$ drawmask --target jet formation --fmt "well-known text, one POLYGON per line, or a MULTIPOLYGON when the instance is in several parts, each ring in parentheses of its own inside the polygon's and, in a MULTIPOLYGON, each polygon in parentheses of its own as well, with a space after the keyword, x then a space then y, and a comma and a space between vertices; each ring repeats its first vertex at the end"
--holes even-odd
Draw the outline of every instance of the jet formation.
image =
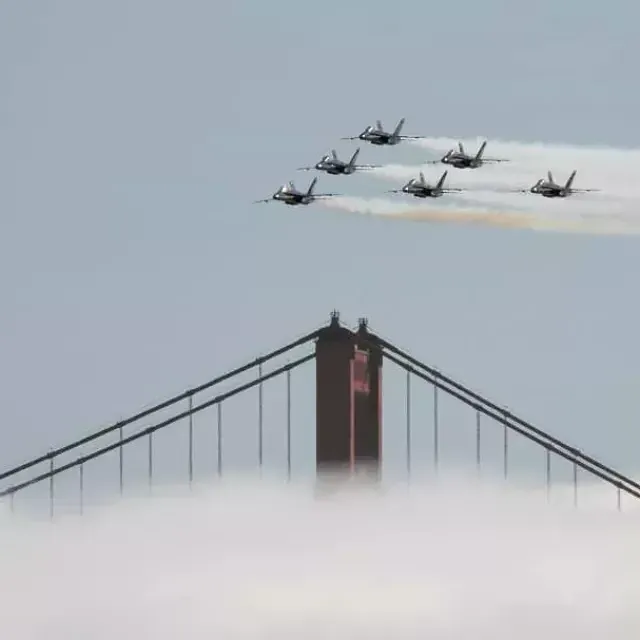
MULTIPOLYGON (((423 164, 439 164, 456 169, 478 169, 487 164, 510 162, 509 159, 484 157, 484 153, 487 145, 486 139, 474 154, 467 153, 460 142, 457 149, 450 149, 440 159, 430 161, 423 164)), ((331 175, 351 175, 357 172, 382 168, 382 165, 366 164, 355 164, 361 150, 358 146, 348 161, 340 160, 335 150, 322 156, 313 166, 299 167, 299 171, 319 171, 331 175)), ((367 126, 359 135, 340 138, 343 140, 358 140, 376 146, 395 146, 406 140, 424 139, 428 136, 410 136, 401 134, 406 120, 401 118, 393 131, 386 131, 379 119, 375 125, 367 126)), ((293 206, 310 204, 316 200, 336 197, 342 195, 337 193, 314 193, 318 178, 314 177, 306 191, 298 191, 292 180, 281 186, 271 197, 255 201, 255 203, 281 202, 293 206)), ((546 198, 565 198, 575 193, 585 193, 597 191, 599 189, 574 189, 572 185, 577 173, 574 169, 565 184, 556 183, 550 170, 546 179, 540 178, 530 188, 505 190, 510 193, 522 193, 539 195, 546 198)), ((448 167, 435 184, 428 184, 422 171, 399 189, 394 189, 386 192, 404 194, 419 198, 437 198, 447 194, 464 192, 459 188, 449 188, 444 186, 448 173, 448 167)))

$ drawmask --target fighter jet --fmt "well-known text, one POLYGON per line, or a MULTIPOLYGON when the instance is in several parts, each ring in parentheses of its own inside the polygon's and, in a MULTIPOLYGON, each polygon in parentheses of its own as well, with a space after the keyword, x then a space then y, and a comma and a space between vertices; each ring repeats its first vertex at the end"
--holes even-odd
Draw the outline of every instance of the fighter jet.
POLYGON ((516 190, 515 192, 524 193, 531 193, 541 195, 548 198, 555 198, 557 197, 564 198, 574 193, 583 193, 600 191, 597 189, 573 189, 572 184, 578 171, 574 170, 569 177, 565 185, 560 185, 555 182, 551 172, 547 171, 547 180, 541 178, 531 187, 527 189, 516 190))
POLYGON ((419 172, 419 178, 413 178, 400 189, 387 191, 387 193, 406 193, 418 198, 439 197, 446 193, 454 193, 464 191, 461 189, 448 189, 443 187, 448 172, 446 169, 435 186, 427 184, 423 172, 419 172))
POLYGON ((360 151, 359 147, 353 154, 349 162, 340 161, 335 150, 331 150, 331 154, 324 155, 321 160, 312 167, 302 167, 297 169, 301 171, 309 171, 314 169, 325 172, 332 175, 349 175, 354 173, 358 170, 367 170, 381 167, 383 165, 356 165, 355 162, 360 151))
POLYGON ((385 131, 380 120, 376 121, 376 126, 369 126, 361 133, 357 136, 340 138, 343 140, 362 140, 378 146, 386 145, 391 146, 399 144, 402 140, 413 139, 421 139, 426 136, 413 136, 399 135, 405 123, 405 118, 401 118, 392 134, 385 131))
POLYGON ((465 151, 462 143, 458 143, 458 151, 451 149, 439 160, 428 163, 433 164, 441 163, 461 169, 466 168, 477 168, 487 163, 507 162, 508 160, 504 159, 486 158, 482 157, 487 144, 484 140, 475 156, 468 155, 465 151))
POLYGON ((287 184, 281 186, 270 198, 254 201, 254 203, 268 203, 274 201, 282 202, 287 205, 307 205, 318 199, 322 199, 339 195, 330 193, 324 194, 314 194, 313 190, 318 179, 317 177, 312 180, 306 193, 297 190, 292 181, 287 184))

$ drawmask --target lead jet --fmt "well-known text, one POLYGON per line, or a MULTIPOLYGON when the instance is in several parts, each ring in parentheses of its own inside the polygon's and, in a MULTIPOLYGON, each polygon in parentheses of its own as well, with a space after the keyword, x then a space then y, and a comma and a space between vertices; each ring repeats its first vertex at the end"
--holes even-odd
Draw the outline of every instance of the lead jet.
POLYGON ((419 172, 419 178, 413 178, 400 189, 387 191, 387 193, 404 193, 409 194, 415 197, 423 198, 432 197, 439 197, 446 193, 462 192, 462 189, 452 189, 444 188, 444 183, 448 172, 446 169, 435 185, 429 185, 426 181, 423 172, 419 172))
POLYGON ((466 153, 461 142, 458 143, 458 150, 451 149, 439 160, 430 162, 429 164, 436 164, 441 163, 461 169, 466 168, 477 168, 487 163, 507 162, 508 160, 504 159, 486 158, 482 157, 487 144, 485 140, 481 145, 474 157, 466 153))
POLYGON ((350 160, 346 162, 339 159, 335 150, 332 150, 331 155, 328 154, 323 156, 320 161, 316 163, 313 167, 303 167, 297 169, 301 171, 309 171, 314 169, 325 172, 332 175, 350 175, 354 173, 358 170, 367 170, 381 167, 383 165, 356 165, 355 162, 360 151, 359 147, 353 154, 350 160))
POLYGON ((528 189, 516 190, 516 192, 523 193, 531 193, 539 195, 549 198, 564 198, 572 194, 577 193, 596 192, 600 190, 596 189, 573 189, 572 184, 578 171, 574 170, 570 175, 565 185, 560 185, 555 182, 551 172, 547 171, 547 180, 540 178, 533 186, 528 189))
POLYGON ((318 179, 317 177, 312 180, 306 193, 297 190, 292 181, 287 184, 281 186, 270 198, 254 201, 254 203, 268 203, 274 201, 283 202, 284 204, 293 206, 298 205, 307 205, 318 199, 323 199, 340 195, 331 193, 323 194, 314 194, 313 191, 318 179))
POLYGON ((413 136, 399 135, 405 123, 405 118, 401 118, 393 132, 386 132, 380 120, 376 121, 376 126, 369 126, 357 136, 340 138, 343 140, 362 140, 378 146, 384 146, 382 145, 393 146, 399 144, 402 140, 415 139, 422 139, 426 136, 413 136))

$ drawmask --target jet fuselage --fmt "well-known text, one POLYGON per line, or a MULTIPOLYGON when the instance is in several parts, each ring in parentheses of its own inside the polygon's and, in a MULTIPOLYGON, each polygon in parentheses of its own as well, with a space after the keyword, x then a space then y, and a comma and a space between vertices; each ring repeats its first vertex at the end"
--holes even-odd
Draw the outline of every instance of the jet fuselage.
POLYGON ((348 165, 344 164, 338 164, 331 162, 322 160, 315 165, 316 169, 327 173, 333 175, 338 175, 351 173, 352 171, 348 169, 348 165))
POLYGON ((531 192, 535 194, 541 195, 548 198, 566 197, 570 194, 563 189, 559 187, 554 188, 550 187, 535 187, 535 186, 531 188, 531 192))
POLYGON ((401 140, 388 133, 365 130, 358 137, 362 140, 378 146, 389 145, 395 145, 401 140))
POLYGON ((403 192, 413 196, 421 198, 434 197, 439 197, 442 195, 442 191, 435 187, 427 186, 423 186, 419 184, 410 184, 405 185, 402 189, 403 192))
POLYGON ((448 156, 443 157, 441 161, 444 164, 455 167, 460 169, 469 168, 478 168, 482 163, 477 161, 473 158, 471 158, 457 154, 453 154, 448 156))
POLYGON ((272 198, 277 201, 283 202, 284 204, 293 206, 302 204, 303 205, 307 205, 311 202, 313 198, 311 198, 305 194, 289 192, 285 191, 280 191, 273 194, 272 198))
POLYGON ((540 195, 547 198, 566 197, 571 194, 570 190, 560 185, 546 181, 540 181, 530 188, 531 193, 540 195))

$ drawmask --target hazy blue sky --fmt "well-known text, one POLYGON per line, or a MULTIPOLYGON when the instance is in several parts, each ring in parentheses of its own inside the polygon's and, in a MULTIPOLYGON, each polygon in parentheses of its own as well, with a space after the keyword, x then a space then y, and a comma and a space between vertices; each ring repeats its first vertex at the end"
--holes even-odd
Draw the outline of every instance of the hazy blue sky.
MULTIPOLYGON (((635 238, 575 237, 493 229, 451 227, 359 217, 311 206, 305 209, 250 205, 293 177, 301 186, 310 175, 293 171, 334 147, 346 153, 352 146, 337 141, 378 119, 391 126, 404 115, 407 133, 638 146, 639 90, 633 79, 640 48, 636 33, 640 11, 634 3, 479 2, 429 3, 405 0, 391 4, 326 1, 317 3, 181 0, 25 1, 0 4, 0 400, 0 464, 1 468, 206 379, 324 322, 334 306, 351 322, 367 314, 373 327, 421 357, 615 465, 637 467, 640 443, 639 360, 637 278, 640 268, 640 243, 635 238)), ((381 188, 361 175, 343 179, 320 176, 318 188, 365 195, 381 188)), ((415 148, 364 149, 361 162, 414 161, 421 155, 415 148)))

